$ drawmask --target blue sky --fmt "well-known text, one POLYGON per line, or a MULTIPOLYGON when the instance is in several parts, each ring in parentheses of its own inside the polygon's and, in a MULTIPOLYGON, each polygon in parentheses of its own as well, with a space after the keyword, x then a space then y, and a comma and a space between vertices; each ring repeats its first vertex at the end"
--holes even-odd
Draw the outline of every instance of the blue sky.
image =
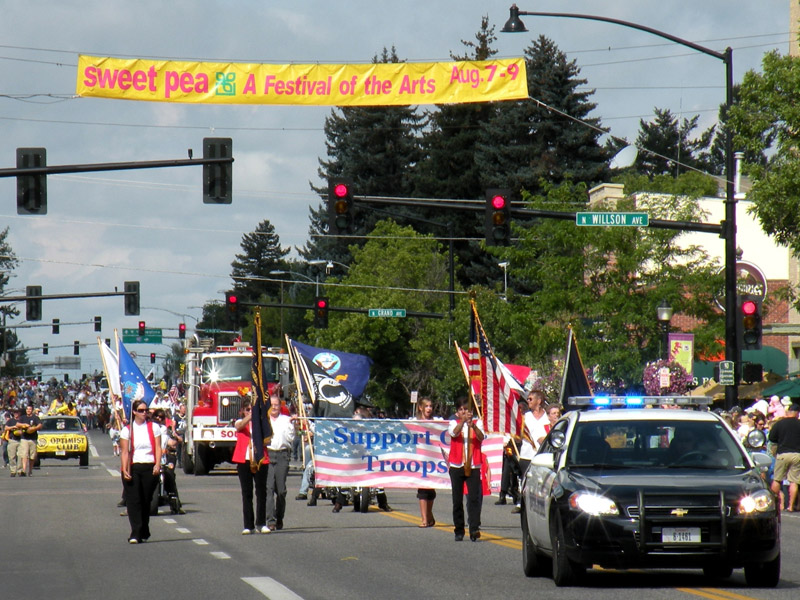
MULTIPOLYGON (((265 218, 271 221, 285 246, 301 246, 307 237, 308 207, 320 201, 309 189, 309 180, 317 184, 317 160, 325 154, 323 123, 331 108, 176 105, 74 97, 77 54, 252 62, 366 62, 385 47, 395 46, 400 57, 409 61, 447 61, 451 52, 462 53, 461 39, 473 40, 484 14, 497 29, 499 57, 519 56, 534 37, 544 33, 578 63, 598 106, 595 113, 616 137, 635 138, 640 118, 648 119, 655 106, 682 116, 701 115, 702 128, 713 124, 724 95, 724 67, 720 61, 641 32, 602 23, 570 19, 524 17, 529 34, 499 34, 512 1, 407 1, 401 2, 295 0, 291 2, 181 0, 158 2, 36 0, 28 2, 4 2, 0 31, 0 140, 0 166, 13 167, 16 147, 44 146, 51 165, 185 158, 189 147, 202 156, 202 137, 233 137, 235 160, 233 205, 203 206, 200 167, 49 176, 47 216, 16 216, 14 179, 0 179, 0 227, 10 227, 9 240, 21 262, 9 289, 41 284, 45 294, 111 291, 127 280, 141 281, 143 309, 141 319, 173 336, 181 319, 191 328, 205 300, 222 297, 230 285, 230 264, 244 234, 265 218)), ((733 47, 736 83, 748 69, 760 69, 761 56, 772 48, 788 51, 789 2, 785 0, 750 2, 672 0, 556 1, 519 2, 521 10, 596 14, 648 25, 719 51, 733 47)), ((42 326, 18 332, 26 347, 50 343, 51 355, 72 355, 73 339, 89 344, 81 353, 83 373, 101 369, 91 320, 95 314, 103 317, 102 337, 112 337, 113 328, 136 328, 137 318, 123 316, 122 298, 44 302, 42 326), (60 336, 51 336, 49 324, 52 318, 80 325, 62 325, 60 336)), ((142 356, 166 352, 165 346, 130 346, 142 356)), ((146 371, 149 360, 138 359, 146 371)))

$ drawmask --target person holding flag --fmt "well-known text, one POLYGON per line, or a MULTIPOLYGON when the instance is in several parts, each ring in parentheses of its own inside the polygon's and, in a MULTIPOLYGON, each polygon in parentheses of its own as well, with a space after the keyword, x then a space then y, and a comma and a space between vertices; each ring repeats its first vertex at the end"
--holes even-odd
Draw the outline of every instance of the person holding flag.
POLYGON ((474 419, 469 398, 462 398, 457 401, 455 418, 450 420, 448 430, 451 440, 450 451, 448 459, 451 484, 455 541, 463 541, 465 532, 465 525, 463 499, 465 482, 467 489, 467 512, 470 540, 476 542, 480 537, 482 498, 481 470, 483 462, 481 444, 485 437, 481 419, 474 419))
POLYGON ((267 523, 267 481, 269 469, 269 457, 264 455, 261 461, 255 459, 253 441, 251 433, 252 409, 250 401, 245 399, 241 408, 239 418, 234 424, 236 431, 236 445, 233 453, 232 462, 236 465, 241 490, 243 514, 243 526, 242 535, 248 535, 256 531, 263 533, 270 533, 267 523), (253 504, 254 491, 256 498, 256 508, 254 513, 253 504))

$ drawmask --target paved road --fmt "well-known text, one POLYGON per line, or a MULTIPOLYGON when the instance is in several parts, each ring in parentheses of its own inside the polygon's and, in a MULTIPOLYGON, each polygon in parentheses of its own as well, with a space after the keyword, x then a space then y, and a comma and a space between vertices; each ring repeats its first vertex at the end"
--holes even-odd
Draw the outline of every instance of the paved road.
POLYGON ((483 513, 483 540, 477 543, 454 543, 449 516, 449 493, 440 493, 435 506, 436 528, 418 529, 418 505, 413 491, 389 490, 389 501, 395 511, 388 514, 374 509, 364 515, 347 508, 335 515, 325 500, 315 508, 293 500, 299 483, 299 471, 291 472, 286 529, 267 535, 241 536, 242 523, 238 482, 232 470, 221 469, 204 478, 179 475, 179 486, 187 514, 172 517, 165 506, 151 524, 153 539, 144 545, 127 545, 128 523, 115 505, 120 495, 118 464, 107 437, 92 431, 92 456, 89 468, 79 468, 76 461, 45 460, 31 479, 12 478, 0 470, 0 598, 13 599, 200 598, 350 600, 355 598, 396 599, 505 598, 642 600, 701 598, 733 600, 797 598, 800 579, 796 566, 800 563, 800 517, 789 515, 784 519, 783 578, 778 590, 747 589, 740 570, 723 586, 714 586, 697 572, 635 572, 591 571, 581 588, 557 589, 550 579, 527 579, 522 573, 518 517, 487 499, 483 513))

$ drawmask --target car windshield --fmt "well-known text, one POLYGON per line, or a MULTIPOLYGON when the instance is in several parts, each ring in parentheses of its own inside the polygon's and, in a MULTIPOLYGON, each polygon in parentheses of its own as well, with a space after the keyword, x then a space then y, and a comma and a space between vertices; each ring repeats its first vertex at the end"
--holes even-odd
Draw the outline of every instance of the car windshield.
POLYGON ((81 423, 78 419, 52 418, 46 418, 42 420, 42 427, 40 432, 82 432, 83 430, 81 423))
MULTIPOLYGON (((248 356, 212 356, 204 359, 202 365, 202 380, 204 384, 226 381, 236 381, 251 382, 252 357, 248 356)), ((262 362, 264 371, 264 381, 270 383, 279 382, 279 363, 276 358, 264 357, 262 362)))
POLYGON ((577 422, 571 438, 566 464, 576 467, 629 468, 702 469, 742 469, 747 467, 746 459, 728 430, 718 422, 701 422, 640 420, 642 421, 577 422))

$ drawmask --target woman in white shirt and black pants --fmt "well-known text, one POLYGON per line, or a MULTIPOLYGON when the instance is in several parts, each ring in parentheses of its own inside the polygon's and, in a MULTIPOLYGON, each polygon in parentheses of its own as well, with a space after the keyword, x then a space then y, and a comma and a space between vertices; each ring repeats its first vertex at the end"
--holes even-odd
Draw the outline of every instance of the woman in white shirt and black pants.
POLYGON ((149 524, 151 499, 156 488, 160 474, 163 439, 163 428, 147 419, 148 407, 144 401, 137 400, 132 403, 132 424, 123 429, 120 436, 121 448, 121 469, 124 481, 127 510, 131 531, 128 540, 130 544, 136 544, 147 540, 150 536, 149 524))

